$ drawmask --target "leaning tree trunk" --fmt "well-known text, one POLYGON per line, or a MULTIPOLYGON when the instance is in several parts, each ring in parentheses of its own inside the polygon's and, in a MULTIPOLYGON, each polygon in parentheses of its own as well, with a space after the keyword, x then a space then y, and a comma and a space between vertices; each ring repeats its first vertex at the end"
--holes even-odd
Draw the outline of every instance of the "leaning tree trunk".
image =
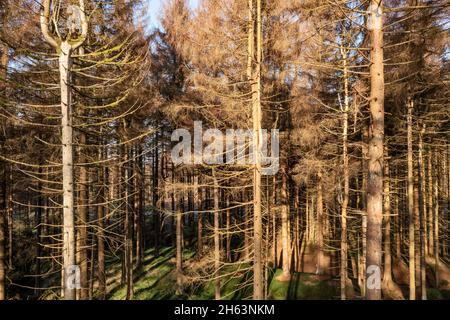
POLYGON ((371 57, 370 76, 371 84, 370 107, 372 130, 372 135, 369 144, 369 155, 368 172, 369 176, 367 194, 367 255, 366 268, 368 275, 366 283, 366 298, 369 300, 377 300, 381 299, 381 276, 380 272, 381 268, 381 251, 382 235, 381 230, 382 224, 383 202, 383 161, 384 127, 384 76, 383 53, 383 6, 381 0, 372 0, 370 8, 370 23, 369 28, 371 32, 371 57))

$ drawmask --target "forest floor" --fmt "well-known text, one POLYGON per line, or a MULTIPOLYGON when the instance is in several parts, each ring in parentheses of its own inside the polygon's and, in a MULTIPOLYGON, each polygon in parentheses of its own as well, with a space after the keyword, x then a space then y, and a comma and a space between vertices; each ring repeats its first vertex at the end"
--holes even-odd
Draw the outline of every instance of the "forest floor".
MULTIPOLYGON (((214 299, 214 281, 194 282, 185 288, 185 292, 181 294, 176 294, 175 253, 175 248, 165 247, 160 250, 159 255, 155 256, 154 249, 146 250, 141 271, 134 270, 134 300, 171 299, 178 299, 201 300, 214 299)), ((286 282, 277 281, 277 277, 282 272, 279 268, 268 274, 269 282, 267 290, 268 299, 281 300, 304 300, 317 299, 322 300, 339 299, 339 280, 335 278, 323 278, 314 274, 304 273, 294 273, 290 281, 286 282)), ((229 266, 222 270, 223 274, 229 274, 221 279, 221 291, 222 299, 231 300, 247 299, 251 297, 251 275, 247 268, 241 266, 242 270, 236 270, 239 265, 229 266)), ((117 258, 109 261, 109 265, 107 277, 108 299, 113 300, 123 300, 126 296, 126 287, 121 280, 121 263, 117 258)), ((450 291, 443 292, 429 287, 428 292, 429 299, 450 299, 450 291)), ((184 250, 184 258, 186 265, 195 261, 195 252, 190 250, 184 250)), ((357 289, 350 299, 360 299, 357 289)))
MULTIPOLYGON (((194 284, 188 287, 184 295, 176 295, 175 255, 174 248, 167 247, 160 250, 159 256, 156 257, 154 249, 150 249, 146 251, 141 271, 134 271, 134 294, 133 299, 138 300, 161 299, 188 299, 195 300, 214 299, 214 285, 212 281, 194 284)), ((269 277, 268 298, 277 300, 296 299, 336 299, 340 295, 335 280, 324 280, 314 274, 300 273, 295 273, 290 282, 281 282, 276 279, 281 271, 275 269, 269 277)), ((237 300, 251 297, 251 286, 247 285, 251 276, 248 271, 236 272, 237 266, 230 266, 223 270, 223 274, 230 274, 221 278, 221 294, 223 299, 237 300)), ((126 287, 121 280, 121 265, 119 261, 111 261, 107 277, 108 293, 108 299, 115 300, 123 300, 126 296, 126 287)), ((184 258, 186 262, 195 258, 195 251, 184 250, 184 258)))

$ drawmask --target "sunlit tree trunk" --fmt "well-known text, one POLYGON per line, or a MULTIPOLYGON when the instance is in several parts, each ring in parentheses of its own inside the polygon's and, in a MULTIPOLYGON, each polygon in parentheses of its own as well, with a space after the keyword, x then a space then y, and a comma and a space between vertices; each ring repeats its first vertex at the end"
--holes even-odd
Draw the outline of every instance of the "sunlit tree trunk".
POLYGON ((289 225, 289 206, 287 176, 286 168, 283 166, 281 173, 282 183, 280 191, 281 211, 281 223, 282 257, 282 275, 280 280, 285 281, 290 280, 290 251, 289 234, 290 230, 289 225))
POLYGON ((75 251, 76 253, 75 232, 74 199, 73 154, 73 138, 72 115, 70 77, 69 73, 71 61, 70 57, 72 49, 71 45, 67 42, 62 42, 60 49, 59 65, 61 90, 62 134, 62 154, 63 194, 63 233, 64 237, 63 246, 64 291, 64 298, 67 300, 75 300, 75 286, 70 282, 73 278, 69 278, 73 273, 72 269, 76 266, 75 251))
POLYGON ((262 135, 261 126, 262 117, 261 108, 261 73, 262 51, 262 19, 261 15, 262 9, 261 4, 261 0, 256 0, 256 8, 254 8, 253 0, 248 0, 248 22, 249 26, 248 35, 248 55, 250 72, 247 73, 252 84, 252 115, 254 139, 253 143, 255 163, 253 171, 253 299, 260 300, 264 298, 263 272, 262 243, 263 241, 262 228, 261 167, 261 139, 262 135), (253 27, 256 21, 256 28, 253 27), (256 46, 252 45, 256 42, 256 46))
POLYGON ((366 298, 369 300, 377 300, 381 299, 380 277, 381 263, 381 251, 382 237, 381 233, 383 205, 383 155, 384 133, 384 74, 383 51, 383 5, 381 0, 372 0, 370 6, 369 28, 371 33, 371 56, 370 77, 371 87, 370 102, 371 124, 372 132, 369 144, 369 152, 368 173, 369 175, 367 193, 367 254, 366 269, 374 268, 375 273, 371 274, 375 281, 375 286, 372 282, 366 281, 366 298))
POLYGON ((323 239, 325 226, 324 225, 323 200, 323 196, 322 177, 321 173, 318 173, 317 180, 317 199, 316 197, 317 205, 317 232, 316 236, 317 240, 317 269, 316 274, 321 275, 325 272, 324 268, 324 264, 323 239))
POLYGON ((59 55, 60 90, 61 96, 61 132, 62 154, 63 218, 63 254, 62 287, 64 299, 68 300, 72 300, 76 299, 76 289, 79 279, 77 279, 75 229, 74 202, 74 176, 73 138, 71 92, 71 53, 82 45, 87 37, 88 27, 88 23, 86 18, 84 0, 79 0, 80 25, 81 29, 81 34, 77 40, 66 39, 64 40, 60 39, 56 40, 50 32, 50 12, 51 0, 43 0, 40 18, 40 24, 42 33, 47 43, 51 45, 56 50, 59 55))
MULTIPOLYGON (((433 227, 434 239, 434 248, 435 270, 435 278, 436 282, 434 286, 439 287, 439 271, 438 267, 439 259, 439 248, 440 250, 439 241, 439 200, 439 191, 442 186, 442 182, 440 186, 440 180, 438 174, 440 171, 440 163, 436 157, 434 161, 435 165, 434 194, 434 200, 435 198, 434 207, 434 223, 433 227)), ((443 168, 444 166, 444 174, 445 172, 445 168, 449 169, 444 162, 443 168)), ((441 157, 439 158, 445 161, 445 157, 441 157)), ((436 154, 437 156, 437 151, 436 154)))

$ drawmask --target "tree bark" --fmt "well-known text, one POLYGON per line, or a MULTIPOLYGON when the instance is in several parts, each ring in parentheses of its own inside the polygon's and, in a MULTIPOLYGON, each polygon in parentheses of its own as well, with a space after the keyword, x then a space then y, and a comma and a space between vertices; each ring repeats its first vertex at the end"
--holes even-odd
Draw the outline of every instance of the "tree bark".
MULTIPOLYGON (((433 235, 434 241, 434 246, 433 244, 434 249, 435 269, 435 285, 438 289, 439 285, 439 270, 438 266, 439 260, 439 217, 439 190, 441 189, 439 183, 440 179, 438 178, 438 174, 440 166, 439 165, 439 161, 435 158, 435 168, 434 191, 434 200, 435 198, 434 207, 434 222, 433 229, 434 237, 433 235)), ((447 170, 450 169, 447 166, 447 170)), ((444 168, 446 167, 444 163, 444 168)), ((437 156, 437 151, 436 154, 437 156)), ((444 172, 445 174, 445 169, 444 172)))
POLYGON ((371 53, 370 79, 371 83, 370 108, 372 133, 369 145, 368 181, 367 198, 367 262, 366 269, 373 268, 374 272, 369 276, 374 277, 374 282, 366 281, 366 298, 369 300, 377 300, 381 299, 381 276, 380 272, 381 268, 381 250, 382 238, 381 234, 383 201, 383 161, 384 127, 384 75, 383 52, 383 5, 381 0, 372 0, 370 8, 371 53))
MULTIPOLYGON (((99 167, 97 170, 98 195, 97 198, 97 235, 96 233, 98 248, 97 247, 98 270, 98 287, 99 297, 102 301, 106 299, 106 284, 105 261, 105 242, 104 244, 105 212, 107 206, 99 205, 102 201, 102 194, 103 196, 103 202, 108 202, 108 190, 106 187, 109 179, 108 176, 108 167, 99 167)), ((101 161, 102 157, 102 152, 99 148, 98 153, 98 161, 101 161)), ((105 152, 106 155, 106 149, 105 152)))
POLYGON ((202 202, 201 189, 199 190, 198 181, 199 183, 199 178, 197 174, 195 174, 194 179, 194 212, 196 213, 197 217, 197 255, 199 259, 202 255, 203 243, 203 216, 201 211, 203 210, 202 206, 202 202))
MULTIPOLYGON (((1 179, 0 184, 0 300, 6 300, 6 265, 5 261, 6 255, 5 256, 6 224, 6 201, 7 203, 6 194, 6 187, 7 189, 6 181, 5 162, 0 159, 0 175, 1 179)), ((1 140, 0 143, 4 143, 1 140)), ((3 150, 3 146, 0 146, 3 150)))
POLYGON ((289 236, 290 232, 289 223, 289 205, 288 194, 287 187, 288 189, 287 178, 287 174, 286 169, 284 164, 281 173, 282 183, 280 192, 281 210, 281 226, 282 248, 282 274, 280 280, 283 281, 290 281, 290 249, 289 236))
POLYGON ((411 98, 409 98, 407 104, 408 109, 407 118, 407 164, 408 168, 407 179, 407 186, 409 222, 408 233, 409 231, 409 300, 415 300, 416 296, 415 264, 415 225, 414 202, 414 175, 413 152, 412 115, 414 106, 411 98))
POLYGON ((215 297, 216 301, 221 299, 220 285, 221 287, 220 276, 220 255, 221 257, 220 250, 220 236, 219 232, 220 224, 219 214, 220 216, 219 207, 219 187, 217 179, 213 171, 214 187, 214 279, 215 297))
POLYGON ((392 266, 391 243, 391 201, 390 174, 390 168, 389 164, 388 149, 386 145, 385 149, 384 166, 384 270, 382 287, 385 292, 385 296, 392 298, 399 299, 398 293, 402 291, 393 283, 392 274, 392 266))
POLYGON ((342 149, 343 167, 344 183, 343 198, 341 208, 341 245, 340 258, 341 262, 340 269, 340 278, 341 300, 346 300, 347 268, 348 256, 347 233, 347 209, 349 201, 349 170, 348 147, 348 128, 349 106, 349 92, 347 60, 347 51, 341 45, 341 53, 343 60, 344 93, 343 120, 343 130, 342 135, 343 151, 342 149))
MULTIPOLYGON (((80 276, 80 285, 79 296, 80 300, 85 300, 89 298, 88 285, 88 269, 87 234, 88 212, 88 171, 85 164, 86 159, 80 147, 80 155, 79 160, 82 164, 80 168, 79 195, 79 207, 78 211, 79 215, 79 227, 78 225, 79 237, 78 242, 79 246, 78 250, 79 254, 80 276)), ((86 145, 86 135, 84 132, 80 132, 80 138, 79 140, 81 145, 86 145)))
MULTIPOLYGON (((0 159, 0 300, 6 300, 6 251, 6 226, 7 204, 7 178, 6 161, 0 159)), ((6 84, 7 68, 9 60, 8 53, 8 47, 0 41, 0 49, 1 53, 0 60, 0 97, 6 96, 6 84)), ((3 133, 6 132, 6 128, 2 128, 6 125, 6 121, 2 118, 0 121, 0 154, 5 154, 4 150, 4 146, 6 138, 3 133)), ((3 24, 6 20, 6 13, 3 18, 3 24)))
MULTIPOLYGON (((145 195, 145 167, 143 162, 142 148, 140 144, 136 148, 135 171, 135 191, 136 195, 135 200, 135 233, 136 239, 135 243, 136 253, 136 269, 141 270, 143 266, 144 252, 145 251, 144 244, 143 226, 145 195)), ((157 209, 158 199, 157 197, 154 203, 154 209, 159 218, 159 211, 157 209)), ((159 219, 155 223, 157 226, 155 233, 158 233, 158 241, 159 239, 159 219)), ((158 160, 156 163, 156 169, 158 166, 158 160)))
POLYGON ((231 220, 230 198, 230 195, 227 194, 226 199, 226 226, 226 238, 225 242, 226 252, 226 261, 228 262, 232 262, 231 249, 231 236, 230 232, 231 220))
MULTIPOLYGON (((428 152, 427 161, 428 188, 427 215, 427 234, 428 238, 427 240, 428 246, 426 247, 427 255, 433 255, 434 251, 434 235, 433 228, 434 206, 434 187, 433 183, 434 181, 432 171, 432 149, 430 148, 428 152)), ((439 170, 436 167, 435 170, 439 170)))
POLYGON ((321 275, 325 273, 324 266, 323 240, 324 231, 323 202, 323 197, 322 176, 319 171, 317 178, 317 235, 316 233, 317 241, 317 269, 316 274, 321 275))
POLYGON ((182 293, 182 279, 183 257, 183 251, 182 234, 183 230, 182 221, 182 209, 180 204, 182 196, 179 194, 179 190, 173 190, 175 201, 176 221, 176 269, 177 289, 177 293, 180 294, 182 293))
POLYGON ((262 246, 263 238, 262 229, 261 168, 261 139, 262 135, 261 126, 262 117, 261 104, 261 74, 262 52, 262 19, 261 15, 262 9, 261 4, 261 0, 256 0, 256 14, 253 18, 253 0, 249 0, 249 24, 256 21, 256 27, 254 33, 250 33, 253 29, 249 30, 249 57, 254 60, 251 80, 252 82, 252 113, 254 140, 253 142, 255 163, 253 170, 253 250, 253 299, 260 300, 264 298, 263 271, 262 246), (257 40, 255 50, 253 48, 253 39, 257 40))
POLYGON ((133 244, 132 240, 133 230, 133 211, 131 186, 133 173, 131 168, 130 157, 130 151, 128 146, 124 146, 123 157, 124 157, 123 164, 124 168, 123 172, 124 176, 123 180, 124 186, 124 199, 125 205, 124 212, 125 210, 124 233, 124 265, 126 288, 126 300, 132 300, 134 292, 133 283, 133 244))
POLYGON ((71 276, 76 265, 75 252, 76 252, 75 233, 74 202, 73 157, 73 138, 72 117, 71 94, 70 83, 71 45, 65 41, 60 46, 59 66, 61 91, 62 133, 62 150, 63 194, 63 233, 64 237, 63 246, 63 268, 64 279, 63 283, 64 295, 64 299, 69 300, 75 300, 76 297, 75 292, 76 285, 70 281, 74 280, 71 276))
POLYGON ((419 164, 418 173, 418 178, 419 186, 418 184, 419 198, 419 226, 420 248, 420 274, 421 296, 421 300, 427 300, 426 281, 426 275, 425 254, 426 242, 425 231, 426 225, 425 216, 426 212, 425 197, 425 179, 424 175, 425 171, 424 169, 423 150, 423 135, 425 131, 425 127, 423 124, 421 129, 420 127, 419 140, 419 149, 418 166, 419 164))

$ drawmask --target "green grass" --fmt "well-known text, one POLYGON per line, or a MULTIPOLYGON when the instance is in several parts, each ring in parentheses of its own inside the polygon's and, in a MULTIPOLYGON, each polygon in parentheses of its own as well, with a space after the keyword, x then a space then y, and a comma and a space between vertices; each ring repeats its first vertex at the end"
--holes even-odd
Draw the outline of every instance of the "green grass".
MULTIPOLYGON (((175 291, 176 287, 175 266, 175 249, 168 247, 160 250, 160 254, 156 257, 154 250, 150 249, 145 252, 143 267, 140 271, 134 270, 134 300, 177 299, 207 300, 214 299, 214 281, 195 283, 185 289, 184 295, 177 295, 175 291)), ((282 273, 280 269, 271 271, 269 279, 268 297, 275 300, 298 299, 331 299, 337 295, 336 289, 330 280, 320 280, 316 275, 303 273, 295 273, 290 282, 280 282, 275 278, 282 273)), ((221 271, 221 295, 223 300, 237 300, 249 298, 252 292, 251 279, 252 273, 249 265, 239 264, 225 266, 221 271)), ((120 283, 121 271, 121 265, 119 259, 111 259, 108 264, 108 287, 109 291, 108 300, 123 300, 126 296, 126 286, 120 283)), ((187 261, 195 257, 195 251, 185 250, 183 258, 187 261)))
MULTIPOLYGON (((251 295, 251 287, 244 285, 250 281, 251 273, 248 269, 248 265, 242 264, 232 264, 234 265, 229 265, 221 269, 222 278, 221 279, 221 300, 241 300, 251 295)), ((193 300, 210 300, 215 298, 214 285, 214 281, 209 281, 197 289, 195 294, 190 298, 193 300)))
MULTIPOLYGON (((175 258, 175 249, 170 247, 161 248, 159 255, 155 256, 155 249, 150 249, 145 252, 143 266, 140 271, 134 269, 134 300, 182 299, 199 300, 209 300, 214 299, 214 281, 203 282, 197 281, 192 283, 184 288, 184 293, 180 295, 176 293, 175 258)), ((269 275, 268 299, 281 300, 327 300, 339 298, 339 284, 334 280, 322 278, 314 274, 302 273, 294 273, 289 281, 278 281, 277 277, 283 272, 279 269, 272 269, 269 275)), ((222 268, 220 272, 221 276, 221 296, 223 300, 239 300, 251 298, 252 294, 252 268, 247 264, 240 264, 236 263, 222 268)), ((108 300, 124 300, 126 296, 126 286, 121 284, 121 264, 119 258, 115 257, 108 260, 108 300)), ((430 300, 450 299, 450 291, 440 291, 436 289, 428 288, 427 292, 430 300)), ((184 250, 183 257, 185 262, 195 262, 195 252, 191 250, 184 250)))
POLYGON ((330 280, 322 280, 317 276, 313 274, 301 273, 294 273, 290 281, 282 282, 275 279, 283 272, 279 269, 277 269, 269 287, 269 299, 280 300, 300 299, 301 300, 327 300, 332 299, 337 295, 336 288, 330 280))
MULTIPOLYGON (((152 248, 145 252, 143 267, 140 271, 134 270, 134 293, 133 300, 177 299, 205 300, 214 299, 214 284, 212 281, 204 282, 197 282, 185 288, 185 292, 181 295, 177 295, 175 291, 176 287, 175 264, 175 249, 168 247, 160 250, 160 254, 156 257, 152 248)), ((230 300, 238 300, 251 296, 251 286, 245 286, 245 283, 251 282, 251 273, 248 265, 240 264, 225 266, 221 271, 222 276, 221 283, 221 294, 223 299, 230 300)), ((107 282, 109 291, 108 299, 113 300, 124 300, 126 296, 126 286, 120 283, 121 275, 121 264, 118 258, 109 259, 108 268, 108 278, 107 282)), ((195 252, 190 250, 185 250, 183 256, 184 261, 192 260, 195 256, 195 252)))
MULTIPOLYGON (((175 298, 173 271, 175 268, 173 261, 172 261, 176 251, 172 248, 163 248, 160 252, 159 256, 155 257, 154 250, 150 250, 146 251, 142 269, 138 274, 135 269, 134 280, 134 300, 165 299, 171 299, 175 298)), ((120 284, 120 262, 117 266, 112 267, 114 271, 111 275, 113 279, 110 288, 109 300, 123 300, 126 296, 126 286, 120 284), (114 282, 119 284, 114 286, 114 282)), ((184 258, 187 259, 192 258, 193 252, 187 251, 184 254, 184 258)))

